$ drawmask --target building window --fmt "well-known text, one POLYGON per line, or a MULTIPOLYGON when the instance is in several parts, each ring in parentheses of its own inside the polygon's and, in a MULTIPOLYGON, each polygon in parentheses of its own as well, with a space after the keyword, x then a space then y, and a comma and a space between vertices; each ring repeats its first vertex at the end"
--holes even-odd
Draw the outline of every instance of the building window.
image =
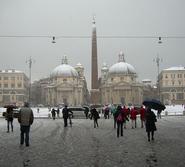
POLYGON ((0 84, 0 89, 1 87, 1 82, 0 84))
POLYGON ((15 88, 15 84, 11 84, 11 88, 15 88))
POLYGON ((166 73, 165 78, 168 78, 168 75, 166 73))
POLYGON ((14 81, 15 79, 15 77, 11 77, 11 80, 14 81))
POLYGON ((21 85, 23 84, 19 83, 17 84, 18 88, 21 88, 23 86, 21 85))
POLYGON ((4 77, 4 80, 8 80, 8 77, 4 77))
POLYGON ((177 81, 179 82, 179 85, 181 85, 181 81, 177 81))
POLYGON ((8 83, 4 84, 4 88, 8 88, 8 84, 6 84, 8 83))
POLYGON ((4 102, 10 102, 10 96, 8 95, 4 95, 3 98, 4 102))
POLYGON ((1 81, 1 76, 0 79, 1 81))
POLYGON ((171 78, 175 78, 175 74, 171 74, 171 78))
POLYGON ((172 81, 172 85, 174 86, 174 81, 172 81))
POLYGON ((63 82, 66 82, 68 80, 65 78, 64 77, 63 82))
POLYGON ((177 93, 177 100, 182 100, 183 98, 183 93, 177 93))
POLYGON ((112 81, 115 79, 111 78, 111 82, 112 81))

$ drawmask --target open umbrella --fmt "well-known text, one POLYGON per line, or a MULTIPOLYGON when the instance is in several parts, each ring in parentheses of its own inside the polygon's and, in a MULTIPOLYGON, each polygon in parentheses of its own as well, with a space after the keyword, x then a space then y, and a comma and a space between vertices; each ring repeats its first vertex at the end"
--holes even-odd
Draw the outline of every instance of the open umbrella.
POLYGON ((5 108, 11 108, 15 109, 19 107, 16 106, 16 104, 8 104, 3 107, 5 108))
POLYGON ((166 108, 164 104, 162 104, 159 100, 153 99, 149 100, 147 100, 143 101, 143 105, 144 105, 151 108, 151 109, 158 110, 164 110, 166 108))

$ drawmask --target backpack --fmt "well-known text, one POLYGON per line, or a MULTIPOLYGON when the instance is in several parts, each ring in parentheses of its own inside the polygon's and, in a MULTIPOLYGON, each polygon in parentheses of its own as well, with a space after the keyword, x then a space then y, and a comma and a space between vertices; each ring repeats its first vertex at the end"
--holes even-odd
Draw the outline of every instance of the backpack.
POLYGON ((122 113, 120 112, 117 117, 116 120, 118 122, 122 122, 123 120, 122 113))

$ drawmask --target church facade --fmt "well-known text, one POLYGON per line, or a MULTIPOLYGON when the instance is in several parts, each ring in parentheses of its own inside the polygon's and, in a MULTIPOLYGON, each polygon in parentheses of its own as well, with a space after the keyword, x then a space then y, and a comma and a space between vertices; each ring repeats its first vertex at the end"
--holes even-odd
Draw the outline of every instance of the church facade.
POLYGON ((88 103, 89 96, 88 95, 87 84, 84 75, 84 67, 79 63, 77 64, 75 68, 69 65, 67 59, 66 55, 62 60, 62 64, 58 66, 52 71, 49 84, 45 87, 46 95, 46 104, 52 106, 64 105, 75 106, 80 106, 88 103))
POLYGON ((101 103, 104 104, 112 104, 133 105, 141 105, 143 100, 143 85, 136 80, 137 76, 136 72, 133 66, 125 62, 125 60, 123 52, 120 52, 119 57, 118 63, 113 64, 109 69, 105 63, 103 66, 101 70, 101 82, 100 86, 101 98, 101 103))

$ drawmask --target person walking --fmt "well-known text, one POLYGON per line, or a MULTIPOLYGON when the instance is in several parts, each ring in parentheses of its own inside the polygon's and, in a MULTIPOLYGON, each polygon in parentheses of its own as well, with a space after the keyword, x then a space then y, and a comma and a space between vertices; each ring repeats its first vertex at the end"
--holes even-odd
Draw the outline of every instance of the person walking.
POLYGON ((97 125, 98 128, 98 120, 100 117, 98 111, 97 112, 96 108, 94 108, 91 110, 93 121, 94 119, 94 127, 95 129, 97 125))
POLYGON ((69 117, 69 111, 73 116, 73 112, 72 111, 68 109, 67 105, 66 104, 62 111, 63 115, 64 123, 64 127, 67 127, 68 126, 68 122, 67 121, 69 117))
POLYGON ((6 117, 5 117, 7 121, 7 133, 9 133, 9 126, 11 126, 11 130, 13 133, 13 108, 11 107, 7 107, 6 113, 6 117))
POLYGON ((126 119, 127 120, 123 122, 124 128, 125 130, 126 128, 126 121, 129 121, 128 116, 129 118, 130 111, 131 110, 124 105, 122 109, 122 110, 124 113, 124 115, 126 119))
POLYGON ((84 113, 87 120, 88 118, 89 112, 89 108, 87 107, 82 107, 84 108, 84 113))
POLYGON ((118 104, 116 114, 115 114, 117 125, 117 137, 119 137, 119 135, 123 136, 123 124, 126 120, 125 113, 123 111, 121 106, 119 105, 118 104))
POLYGON ((155 123, 156 122, 157 122, 156 116, 153 111, 149 108, 147 108, 146 112, 145 121, 145 125, 148 138, 148 141, 150 141, 150 132, 151 134, 151 139, 154 140, 154 131, 158 130, 157 129, 155 123))
POLYGON ((145 121, 145 108, 144 110, 143 106, 141 106, 140 111, 139 109, 141 123, 141 127, 142 129, 145 121))
POLYGON ((104 117, 105 119, 109 119, 109 113, 110 111, 108 105, 107 105, 104 110, 104 117))
POLYGON ((111 113, 113 116, 114 124, 114 128, 116 128, 116 112, 117 110, 115 106, 113 104, 111 107, 111 113))
POLYGON ((136 129, 137 125, 137 111, 135 107, 133 107, 130 112, 130 117, 132 125, 132 130, 135 126, 136 129))
POLYGON ((157 112, 157 118, 160 119, 161 119, 161 114, 162 110, 160 109, 158 109, 157 112))
POLYGON ((24 105, 25 106, 21 108, 19 113, 18 120, 19 124, 20 122, 20 132, 21 130, 20 139, 20 145, 22 146, 24 143, 24 133, 25 135, 25 144, 27 148, 30 144, 29 141, 29 137, 30 127, 32 124, 34 120, 34 117, 32 109, 29 107, 29 103, 27 102, 25 102, 24 105))
POLYGON ((56 110, 53 108, 51 111, 52 117, 54 121, 56 117, 56 110))

